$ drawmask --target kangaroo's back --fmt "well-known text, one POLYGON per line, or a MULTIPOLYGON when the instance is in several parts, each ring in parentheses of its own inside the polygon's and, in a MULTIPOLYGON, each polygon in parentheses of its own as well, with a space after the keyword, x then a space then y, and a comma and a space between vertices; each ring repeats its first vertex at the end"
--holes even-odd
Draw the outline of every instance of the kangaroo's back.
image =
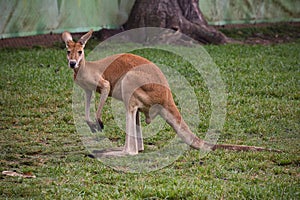
POLYGON ((149 74, 150 73, 153 77, 157 77, 161 78, 166 81, 165 77, 164 76, 158 67, 156 67, 153 63, 146 59, 137 55, 127 53, 125 54, 121 54, 114 59, 110 65, 105 68, 102 75, 104 79, 109 81, 111 85, 111 89, 113 89, 118 81, 123 77, 130 71, 143 71, 149 74))

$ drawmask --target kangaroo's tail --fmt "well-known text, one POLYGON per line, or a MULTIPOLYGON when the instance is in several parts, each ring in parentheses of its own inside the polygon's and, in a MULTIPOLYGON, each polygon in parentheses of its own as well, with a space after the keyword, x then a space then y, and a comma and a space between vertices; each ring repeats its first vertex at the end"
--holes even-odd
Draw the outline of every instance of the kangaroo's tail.
POLYGON ((211 144, 199 138, 190 130, 188 126, 183 119, 174 102, 172 102, 165 105, 164 105, 160 112, 160 114, 166 121, 176 132, 179 137, 187 144, 193 148, 195 149, 210 150, 223 149, 239 151, 263 151, 282 152, 282 151, 274 149, 268 149, 263 147, 249 146, 244 145, 224 144, 211 144))
MULTIPOLYGON (((207 148, 207 145, 205 141, 199 138, 190 130, 188 126, 183 119, 174 102, 172 102, 165 105, 164 105, 160 112, 160 114, 166 121, 175 131, 180 138, 187 144, 193 148, 198 149, 203 149, 207 148)), ((212 144, 211 149, 213 146, 212 144)))

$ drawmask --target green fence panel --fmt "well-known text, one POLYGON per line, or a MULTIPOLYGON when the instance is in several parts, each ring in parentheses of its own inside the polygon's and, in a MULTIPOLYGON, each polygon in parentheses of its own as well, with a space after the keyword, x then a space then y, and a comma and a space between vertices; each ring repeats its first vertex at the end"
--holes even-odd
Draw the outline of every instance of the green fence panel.
MULTIPOLYGON (((103 28, 115 28, 119 27, 126 22, 134 4, 135 0, 0 0, 0 38, 4 38, 49 33, 59 33, 65 30, 72 32, 82 32, 87 31, 92 28, 96 30, 103 28)), ((300 22, 300 0, 199 0, 200 8, 209 23, 215 25, 269 22, 284 22, 289 21, 300 22)))
POLYGON ((127 19, 135 0, 0 0, 0 30, 1 38, 23 36, 40 34, 53 32, 58 33, 67 30, 73 32, 81 32, 86 31, 92 28, 96 29, 107 28, 115 28, 125 23, 127 19))
POLYGON ((201 10, 209 23, 214 25, 237 24, 262 23, 263 22, 271 23, 276 22, 300 22, 300 0, 199 0, 199 5, 201 10))

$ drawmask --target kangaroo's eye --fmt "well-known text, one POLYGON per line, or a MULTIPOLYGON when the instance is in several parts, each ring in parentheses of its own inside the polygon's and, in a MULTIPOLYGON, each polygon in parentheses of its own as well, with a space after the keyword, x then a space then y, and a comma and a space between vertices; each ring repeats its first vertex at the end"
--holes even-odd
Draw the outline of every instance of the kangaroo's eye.
POLYGON ((67 53, 68 55, 72 52, 68 50, 67 53))
POLYGON ((82 51, 78 51, 78 54, 81 55, 82 53, 82 51))

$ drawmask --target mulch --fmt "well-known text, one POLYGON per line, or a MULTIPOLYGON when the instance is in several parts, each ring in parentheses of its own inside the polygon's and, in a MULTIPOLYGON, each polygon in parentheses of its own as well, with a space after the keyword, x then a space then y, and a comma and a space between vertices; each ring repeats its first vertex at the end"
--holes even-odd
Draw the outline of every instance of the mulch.
POLYGON ((300 39, 300 22, 285 22, 279 23, 281 22, 277 23, 269 23, 247 24, 232 24, 221 26, 216 26, 216 28, 220 30, 224 29, 235 30, 239 33, 243 34, 241 30, 246 29, 255 29, 259 30, 259 28, 265 28, 274 29, 282 33, 278 34, 275 34, 276 31, 270 34, 271 33, 263 33, 259 32, 259 31, 247 37, 242 41, 239 41, 245 44, 260 44, 265 45, 276 44, 292 42, 296 40, 300 39), (287 30, 285 29, 288 28, 287 30))
MULTIPOLYGON (((62 43, 61 34, 57 34, 49 33, 51 34, 46 34, 30 36, 21 37, 9 38, 1 39, 0 42, 0 48, 21 48, 44 47, 49 47, 56 46, 61 43, 62 43)), ((81 37, 79 36, 83 33, 75 33, 77 34, 72 34, 73 37, 81 37)))
MULTIPOLYGON (((21 37, 11 38, 0 39, 0 48, 21 48, 26 47, 24 48, 41 47, 50 47, 62 45, 61 34, 48 33, 50 34, 21 37)), ((263 45, 282 43, 290 42, 300 38, 300 31, 294 33, 294 37, 286 36, 274 36, 259 34, 253 35, 245 39, 242 43, 249 44, 265 44, 263 45)), ((236 25, 216 26, 217 29, 235 29, 251 27, 262 27, 271 26, 274 24, 268 24, 248 24, 236 25)), ((300 23, 288 23, 289 26, 295 26, 300 28, 300 23)), ((84 33, 76 33, 71 35, 75 37, 73 38, 78 38, 84 33)), ((97 38, 108 38, 104 35, 97 38)))

